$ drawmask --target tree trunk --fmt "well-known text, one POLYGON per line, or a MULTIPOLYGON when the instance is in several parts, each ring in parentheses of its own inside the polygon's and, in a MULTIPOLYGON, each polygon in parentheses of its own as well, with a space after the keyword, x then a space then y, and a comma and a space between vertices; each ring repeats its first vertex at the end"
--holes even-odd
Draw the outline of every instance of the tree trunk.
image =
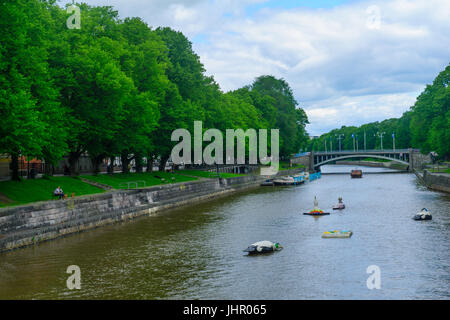
POLYGON ((139 154, 138 153, 135 157, 136 168, 136 172, 138 173, 142 173, 143 171, 143 159, 141 155, 139 154))
POLYGON ((53 170, 53 165, 49 159, 43 159, 45 160, 44 167, 44 174, 45 174, 49 176, 53 176, 53 174, 54 168, 53 170))
POLYGON ((163 155, 162 157, 161 155, 161 160, 159 166, 159 170, 161 171, 165 171, 166 163, 169 158, 169 156, 167 155, 163 155))
POLYGON ((128 154, 121 154, 122 169, 122 173, 129 173, 129 167, 130 159, 128 159, 128 154))
POLYGON ((99 167, 102 162, 102 161, 104 157, 101 155, 97 155, 99 156, 92 157, 91 160, 93 168, 93 173, 96 175, 98 175, 100 171, 100 169, 99 167))
POLYGON ((79 158, 81 154, 80 152, 71 152, 70 151, 68 160, 69 164, 69 173, 71 176, 79 174, 77 166, 79 158))
POLYGON ((18 153, 11 153, 11 166, 12 174, 11 179, 15 181, 20 181, 19 170, 18 153))
POLYGON ((148 172, 152 172, 153 171, 153 167, 154 157, 153 155, 148 155, 147 158, 147 167, 146 171, 148 172))
POLYGON ((109 163, 107 173, 109 174, 113 174, 114 172, 114 159, 116 158, 112 157, 109 157, 109 163))

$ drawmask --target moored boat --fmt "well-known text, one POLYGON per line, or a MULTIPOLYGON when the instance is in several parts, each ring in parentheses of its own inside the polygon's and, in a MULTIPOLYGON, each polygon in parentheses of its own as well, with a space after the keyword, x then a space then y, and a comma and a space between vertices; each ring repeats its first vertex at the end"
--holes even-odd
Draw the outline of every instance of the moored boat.
POLYGON ((273 186, 274 184, 273 179, 268 179, 264 181, 259 185, 264 186, 273 186))
POLYGON ((351 170, 351 178, 362 178, 362 170, 354 169, 356 170, 351 170))
POLYGON ((294 185, 295 183, 295 181, 293 177, 287 176, 286 177, 282 177, 278 179, 274 179, 273 181, 274 185, 294 185))

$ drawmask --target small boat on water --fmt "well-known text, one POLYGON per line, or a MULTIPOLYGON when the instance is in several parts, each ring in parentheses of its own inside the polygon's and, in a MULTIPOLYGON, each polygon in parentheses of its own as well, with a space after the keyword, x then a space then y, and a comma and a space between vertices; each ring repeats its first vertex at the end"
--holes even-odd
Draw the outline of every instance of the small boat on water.
POLYGON ((274 184, 273 179, 268 179, 264 181, 259 185, 264 186, 273 186, 274 184))
POLYGON ((362 170, 354 169, 356 170, 351 170, 351 178, 362 178, 362 170))
POLYGON ((331 231, 327 231, 322 234, 322 238, 350 238, 352 235, 352 231, 347 231, 333 230, 329 230, 331 231))
POLYGON ((424 208, 412 218, 415 220, 432 220, 432 216, 428 209, 424 208))
POLYGON ((333 210, 340 210, 345 209, 345 205, 342 201, 342 197, 340 197, 338 198, 338 202, 337 204, 333 206, 333 210))
POLYGON ((252 244, 245 249, 244 252, 248 252, 249 255, 256 254, 260 254, 272 252, 281 250, 284 248, 278 243, 274 243, 270 241, 264 240, 266 241, 260 241, 252 244))
POLYGON ((295 182, 294 178, 290 176, 285 176, 287 177, 282 177, 278 179, 274 179, 273 181, 274 185, 294 185, 295 183, 295 182))
POLYGON ((314 209, 308 212, 304 212, 303 214, 305 215, 320 216, 325 215, 329 215, 330 213, 325 212, 322 210, 318 208, 318 202, 316 196, 314 198, 314 209))

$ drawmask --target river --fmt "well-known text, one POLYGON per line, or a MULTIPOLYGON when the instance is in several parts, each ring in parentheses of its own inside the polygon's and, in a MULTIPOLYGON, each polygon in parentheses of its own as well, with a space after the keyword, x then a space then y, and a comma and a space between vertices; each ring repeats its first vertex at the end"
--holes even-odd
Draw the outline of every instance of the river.
MULTIPOLYGON (((362 168, 363 172, 372 172, 376 174, 365 174, 362 179, 351 179, 349 175, 322 175, 321 179, 295 187, 264 187, 203 203, 89 231, 22 249, 0 254, 0 299, 450 299, 450 195, 431 191, 417 184, 414 174, 389 173, 389 169, 375 168, 362 168), (262 256, 246 256, 242 251, 250 244, 260 240, 277 241, 285 247, 282 251, 262 256), (301 213, 312 209, 315 194, 321 208, 328 211, 341 195, 347 208, 341 212, 333 212, 328 216, 316 217, 306 216, 301 213), (66 270, 69 265, 78 265, 81 271, 81 290, 69 290, 66 286, 67 275, 66 270), (365 271, 371 264, 379 267, 381 288, 369 290, 365 282, 370 275, 365 271), (354 235, 348 239, 321 239, 321 233, 331 229, 353 230, 354 235), (424 206, 434 215, 431 221, 415 221, 410 218, 424 206)), ((336 171, 349 172, 352 166, 323 166, 323 173, 336 171)))

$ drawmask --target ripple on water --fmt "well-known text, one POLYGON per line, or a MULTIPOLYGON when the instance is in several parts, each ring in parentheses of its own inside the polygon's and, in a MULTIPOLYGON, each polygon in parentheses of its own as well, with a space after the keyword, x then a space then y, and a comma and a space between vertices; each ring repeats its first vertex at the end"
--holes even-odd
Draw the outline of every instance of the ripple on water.
MULTIPOLYGON (((138 219, 128 223, 109 226, 0 255, 0 298, 51 299, 55 298, 70 299, 322 299, 448 299, 450 279, 450 233, 450 196, 430 191, 416 184, 415 176, 410 174, 367 174, 361 179, 352 179, 347 175, 323 175, 321 179, 296 187, 263 188, 197 205, 138 219), (277 241, 285 247, 282 251, 262 256, 249 257, 242 252, 249 244, 260 240, 277 241), (332 211, 331 215, 317 218, 301 214, 312 208, 314 195, 319 199, 319 207, 329 211, 339 196, 343 197, 346 209, 341 212, 332 211), (67 265, 79 264, 82 274, 82 290, 70 291, 65 286, 67 265), (367 275, 366 270, 369 265, 378 265, 381 270, 381 290, 368 290, 366 286, 367 275), (321 239, 321 233, 331 229, 346 229, 355 232, 351 239, 321 239), (424 206, 433 213, 433 221, 415 222, 410 218, 424 206)), ((352 167, 340 167, 348 171, 352 167)))

